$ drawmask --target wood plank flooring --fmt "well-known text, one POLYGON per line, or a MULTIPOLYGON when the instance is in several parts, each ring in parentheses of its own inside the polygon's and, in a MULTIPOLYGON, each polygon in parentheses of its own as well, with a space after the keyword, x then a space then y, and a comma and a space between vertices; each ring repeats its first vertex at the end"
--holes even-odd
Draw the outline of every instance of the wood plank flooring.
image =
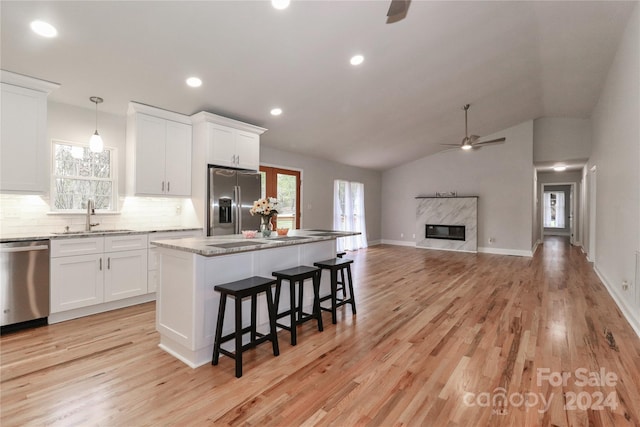
POLYGON ((223 425, 296 426, 328 425, 349 426, 640 426, 640 342, 581 253, 561 238, 549 238, 532 258, 434 251, 382 245, 352 253, 358 315, 352 316, 348 305, 339 309, 337 325, 331 325, 330 314, 325 312, 325 331, 319 334, 311 322, 299 327, 298 345, 292 348, 284 331, 279 334, 281 355, 273 358, 269 343, 245 353, 244 376, 236 380, 232 359, 221 357, 219 366, 204 366, 193 370, 159 349, 152 303, 0 337, 1 421, 2 427, 53 425, 70 426, 223 425))

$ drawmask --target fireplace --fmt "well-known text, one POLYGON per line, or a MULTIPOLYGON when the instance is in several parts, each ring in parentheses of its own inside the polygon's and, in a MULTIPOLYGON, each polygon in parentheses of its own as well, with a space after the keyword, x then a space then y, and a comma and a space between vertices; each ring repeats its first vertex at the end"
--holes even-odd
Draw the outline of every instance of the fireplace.
POLYGON ((439 239, 450 240, 455 240, 466 241, 466 227, 463 225, 451 225, 429 224, 425 224, 425 238, 439 239))

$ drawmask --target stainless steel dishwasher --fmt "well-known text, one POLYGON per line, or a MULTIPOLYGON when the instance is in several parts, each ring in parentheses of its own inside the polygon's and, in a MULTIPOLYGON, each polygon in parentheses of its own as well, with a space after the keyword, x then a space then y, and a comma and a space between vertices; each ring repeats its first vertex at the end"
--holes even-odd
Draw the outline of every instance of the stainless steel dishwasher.
POLYGON ((0 270, 1 324, 3 331, 7 329, 7 325, 16 325, 24 322, 46 324, 50 312, 49 289, 49 240, 35 240, 31 241, 19 241, 0 243, 0 270))

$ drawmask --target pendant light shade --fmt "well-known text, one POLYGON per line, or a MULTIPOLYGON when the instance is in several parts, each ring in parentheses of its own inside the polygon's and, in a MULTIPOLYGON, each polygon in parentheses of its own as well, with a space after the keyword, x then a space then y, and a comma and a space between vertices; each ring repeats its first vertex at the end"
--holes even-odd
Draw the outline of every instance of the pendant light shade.
POLYGON ((103 102, 103 99, 99 97, 90 97, 90 100, 96 104, 96 129, 94 133, 90 138, 89 145, 90 151, 98 153, 103 151, 104 148, 104 144, 102 139, 98 132, 98 104, 103 102))

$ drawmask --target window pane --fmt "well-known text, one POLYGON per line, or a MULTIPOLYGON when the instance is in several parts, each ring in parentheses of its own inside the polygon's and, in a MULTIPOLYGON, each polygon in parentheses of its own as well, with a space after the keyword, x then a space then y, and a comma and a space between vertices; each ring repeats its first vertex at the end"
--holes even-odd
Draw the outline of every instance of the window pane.
POLYGON ((280 206, 277 218, 277 227, 294 229, 295 228, 297 181, 297 177, 293 175, 282 174, 278 173, 277 176, 277 197, 280 206))
POLYGON ((266 176, 266 172, 260 171, 261 181, 261 198, 265 198, 266 196, 266 183, 267 179, 266 176))

